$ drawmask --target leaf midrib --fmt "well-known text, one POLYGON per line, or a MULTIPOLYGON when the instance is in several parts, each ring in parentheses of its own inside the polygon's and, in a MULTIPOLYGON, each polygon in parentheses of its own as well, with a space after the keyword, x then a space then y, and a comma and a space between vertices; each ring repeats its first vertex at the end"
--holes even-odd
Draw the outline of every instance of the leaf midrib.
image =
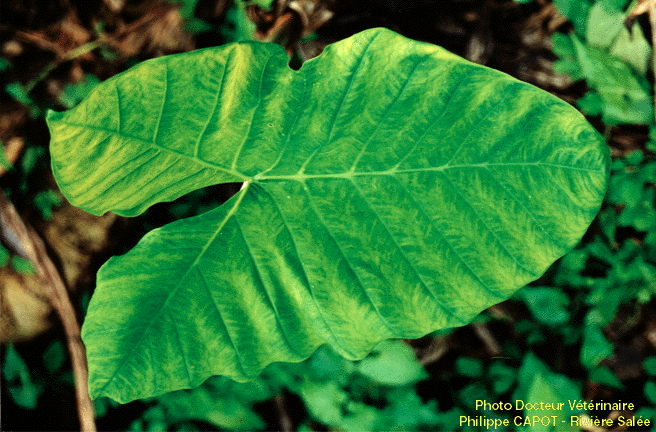
MULTIPOLYGON (((192 156, 161 146, 154 142, 138 137, 98 126, 79 124, 61 120, 61 122, 69 126, 95 130, 117 135, 125 138, 139 141, 151 145, 161 151, 170 153, 212 169, 234 176, 245 182, 282 181, 295 181, 302 182, 309 179, 332 178, 340 178, 349 179, 360 176, 392 176, 399 173, 430 172, 441 172, 451 169, 479 168, 484 169, 495 166, 527 166, 552 167, 575 171, 604 175, 603 170, 598 170, 544 162, 526 162, 492 163, 488 162, 467 164, 445 164, 440 166, 403 169, 394 167, 387 170, 359 172, 351 170, 339 173, 317 174, 309 174, 300 171, 294 174, 282 175, 266 175, 258 174, 251 176, 242 173, 201 159, 196 156, 192 156)), ((270 170, 263 170, 264 173, 270 170)))
POLYGON ((314 174, 298 173, 286 175, 264 175, 257 174, 251 178, 254 181, 267 181, 278 180, 303 182, 310 179, 331 178, 339 178, 350 179, 354 177, 373 176, 391 176, 402 173, 429 172, 441 172, 453 169, 466 169, 470 168, 479 169, 485 169, 496 166, 535 166, 542 167, 547 166, 576 171, 600 174, 604 171, 566 165, 542 162, 524 162, 502 163, 485 163, 478 163, 454 165, 443 165, 435 167, 428 167, 404 169, 393 168, 382 171, 373 171, 361 172, 347 171, 339 173, 319 174, 314 174))
POLYGON ((191 156, 183 153, 160 145, 155 142, 146 139, 110 129, 92 125, 80 124, 62 120, 58 120, 62 123, 68 126, 84 129, 88 129, 115 135, 124 138, 141 142, 152 146, 161 151, 172 154, 177 156, 194 162, 204 166, 204 167, 214 169, 234 176, 245 182, 251 180, 251 178, 243 174, 225 167, 203 160, 196 156, 191 156))

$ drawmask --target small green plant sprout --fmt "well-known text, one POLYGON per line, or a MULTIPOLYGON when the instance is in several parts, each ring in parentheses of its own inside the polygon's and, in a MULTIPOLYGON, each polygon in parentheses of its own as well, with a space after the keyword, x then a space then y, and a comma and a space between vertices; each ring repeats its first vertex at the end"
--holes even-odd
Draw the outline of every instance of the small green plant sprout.
POLYGON ((362 359, 381 339, 417 338, 437 329, 465 325, 483 309, 510 297, 514 291, 539 277, 553 262, 577 244, 598 211, 608 182, 609 152, 600 136, 574 108, 549 94, 499 72, 469 62, 433 45, 412 41, 386 29, 371 29, 332 45, 296 72, 288 67, 284 50, 275 44, 244 42, 146 61, 98 86, 74 110, 48 113, 53 170, 61 190, 71 203, 97 215, 108 211, 135 217, 157 202, 170 201, 204 186, 241 181, 245 187, 217 209, 152 230, 127 254, 111 258, 100 270, 83 329, 90 371, 90 393, 124 402, 198 385, 214 374, 242 381, 254 378, 271 362, 300 362, 325 343, 348 359, 362 359))

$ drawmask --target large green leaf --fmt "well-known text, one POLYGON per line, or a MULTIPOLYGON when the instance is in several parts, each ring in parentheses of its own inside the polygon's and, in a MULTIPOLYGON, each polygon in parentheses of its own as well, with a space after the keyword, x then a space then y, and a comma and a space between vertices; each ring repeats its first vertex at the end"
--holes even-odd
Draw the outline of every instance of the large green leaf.
POLYGON ((216 210, 151 231, 130 253, 110 259, 101 269, 82 332, 89 359, 91 393, 125 401, 196 385, 218 373, 242 381, 255 376, 271 361, 302 361, 324 342, 349 359, 361 359, 381 340, 394 337, 416 338, 436 329, 463 325, 486 307, 509 297, 515 290, 540 276, 549 265, 577 243, 599 208, 608 177, 608 152, 597 133, 576 110, 553 96, 496 71, 466 61, 433 45, 415 42, 383 29, 372 29, 327 47, 323 54, 293 72, 281 47, 260 43, 242 43, 147 61, 99 86, 82 104, 69 112, 49 114, 53 171, 69 201, 97 215, 109 210, 125 215, 137 215, 155 202, 171 200, 202 186, 243 180, 246 185, 236 196, 216 210))

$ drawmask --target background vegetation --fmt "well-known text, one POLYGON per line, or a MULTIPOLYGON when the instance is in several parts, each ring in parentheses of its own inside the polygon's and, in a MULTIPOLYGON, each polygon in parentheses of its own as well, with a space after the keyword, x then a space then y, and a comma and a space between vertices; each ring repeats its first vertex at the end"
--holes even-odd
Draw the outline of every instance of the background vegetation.
MULTIPOLYGON (((600 419, 634 415, 656 422, 656 137, 654 114, 654 44, 656 5, 651 1, 605 0, 466 1, 397 0, 375 1, 255 1, 195 0, 189 1, 127 0, 9 0, 2 3, 0 15, 0 130, 0 187, 10 201, 3 201, 0 256, 2 299, 2 427, 8 430, 72 430, 79 429, 71 365, 64 332, 33 263, 22 253, 5 213, 12 202, 23 222, 34 227, 66 283, 80 323, 94 286, 95 272, 109 256, 125 252, 147 231, 179 218, 201 213, 221 203, 237 190, 238 184, 204 189, 169 204, 159 204, 140 217, 128 220, 111 214, 95 218, 70 206, 57 190, 50 171, 44 110, 72 108, 98 83, 148 58, 252 38, 284 44, 296 68, 328 44, 370 27, 385 26, 414 39, 433 42, 471 60, 498 69, 551 92, 578 107, 606 138, 613 157, 611 183, 602 210, 581 243, 540 278, 509 300, 482 313, 472 324, 411 341, 394 340, 381 343, 369 357, 359 362, 347 361, 323 348, 302 364, 272 364, 258 380, 243 385, 217 376, 199 388, 123 405, 101 398, 95 402, 99 430, 480 430, 459 424, 459 415, 510 418, 524 413, 475 410, 475 399, 492 401, 589 399, 635 403, 634 413, 603 411, 576 413, 600 419)), ((570 416, 567 405, 561 416, 570 416)))

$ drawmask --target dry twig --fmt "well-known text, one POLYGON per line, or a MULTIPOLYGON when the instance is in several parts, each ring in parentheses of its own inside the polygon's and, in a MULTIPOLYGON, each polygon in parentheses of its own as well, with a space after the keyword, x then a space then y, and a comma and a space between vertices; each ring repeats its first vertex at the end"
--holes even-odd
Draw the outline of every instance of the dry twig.
POLYGON ((485 323, 480 323, 476 324, 473 324, 472 327, 474 331, 484 344, 486 349, 490 355, 495 356, 499 356, 502 352, 499 344, 494 336, 488 327, 485 323))
POLYGON ((63 280, 46 251, 44 244, 35 231, 31 227, 24 223, 13 205, 0 189, 0 218, 2 222, 1 230, 5 235, 8 231, 17 238, 21 250, 17 251, 30 261, 35 268, 38 276, 49 286, 48 299, 60 317, 67 337, 67 344, 71 357, 75 381, 75 387, 81 430, 85 432, 96 432, 96 427, 94 421, 94 408, 88 392, 88 371, 87 367, 85 349, 80 336, 80 328, 77 321, 75 312, 63 280))
POLYGON ((448 344, 448 340, 449 336, 448 335, 444 337, 436 337, 432 339, 429 345, 418 357, 418 362, 424 366, 436 362, 440 359, 446 354, 449 348, 448 344))
POLYGON ((286 410, 285 405, 285 401, 284 397, 281 393, 280 395, 275 395, 274 400, 279 417, 280 427, 280 432, 289 432, 293 431, 293 424, 286 410))

